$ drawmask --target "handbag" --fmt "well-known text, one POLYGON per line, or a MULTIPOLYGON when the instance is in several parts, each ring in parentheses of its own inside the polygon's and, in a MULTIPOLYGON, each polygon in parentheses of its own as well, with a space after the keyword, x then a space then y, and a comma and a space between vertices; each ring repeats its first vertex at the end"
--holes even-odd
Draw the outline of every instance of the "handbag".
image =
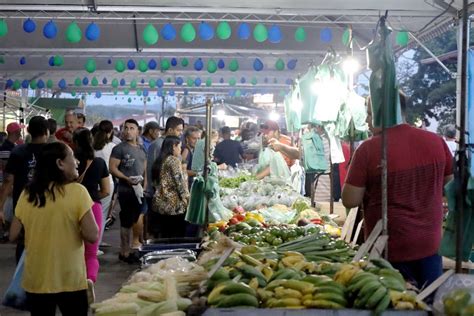
POLYGON ((3 298, 2 303, 5 307, 6 306, 21 310, 27 310, 27 298, 26 293, 22 287, 21 283, 24 269, 25 252, 24 250, 17 265, 12 279, 9 286, 6 291, 3 298))
POLYGON ((94 160, 88 160, 86 164, 86 167, 82 174, 78 177, 77 181, 78 183, 82 183, 83 180, 87 171, 91 165, 93 161, 94 160))

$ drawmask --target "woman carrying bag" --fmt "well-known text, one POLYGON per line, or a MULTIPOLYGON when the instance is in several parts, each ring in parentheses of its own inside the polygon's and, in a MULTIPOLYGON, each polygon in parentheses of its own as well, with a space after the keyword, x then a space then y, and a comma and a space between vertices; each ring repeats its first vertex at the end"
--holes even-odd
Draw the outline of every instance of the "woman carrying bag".
POLYGON ((153 198, 153 211, 160 214, 159 222, 161 235, 161 238, 165 238, 184 237, 186 228, 185 215, 189 199, 187 176, 183 170, 181 164, 181 139, 175 136, 167 136, 163 142, 160 154, 153 166, 153 179, 154 183, 159 183, 158 187, 153 198))
POLYGON ((31 315, 46 316, 55 315, 57 305, 63 315, 87 315, 88 310, 86 270, 84 255, 84 242, 93 243, 97 241, 99 231, 91 210, 93 202, 84 186, 74 181, 78 178, 77 164, 72 150, 65 144, 61 142, 46 144, 37 158, 36 170, 31 182, 22 193, 16 206, 15 215, 10 232, 10 238, 13 242, 18 236, 23 226, 25 231, 25 247, 26 253, 22 285, 26 292, 31 315))

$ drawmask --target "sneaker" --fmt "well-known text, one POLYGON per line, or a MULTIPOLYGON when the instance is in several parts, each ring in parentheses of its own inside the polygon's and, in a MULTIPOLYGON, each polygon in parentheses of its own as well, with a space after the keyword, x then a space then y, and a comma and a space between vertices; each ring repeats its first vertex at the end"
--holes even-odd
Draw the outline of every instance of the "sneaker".
POLYGON ((93 304, 95 301, 95 297, 94 284, 92 280, 88 279, 87 280, 87 286, 88 284, 87 291, 87 296, 89 305, 93 304))
POLYGON ((105 254, 104 253, 102 250, 98 250, 97 252, 97 256, 101 256, 105 254))

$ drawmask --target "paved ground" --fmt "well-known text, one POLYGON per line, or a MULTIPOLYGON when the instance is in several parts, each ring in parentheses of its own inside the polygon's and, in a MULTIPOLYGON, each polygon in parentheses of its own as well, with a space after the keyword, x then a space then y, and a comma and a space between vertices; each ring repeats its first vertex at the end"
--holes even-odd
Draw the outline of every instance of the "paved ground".
MULTIPOLYGON (((119 242, 119 225, 116 221, 114 226, 104 234, 104 241, 113 245, 109 248, 104 248, 105 254, 99 257, 100 263, 100 268, 98 280, 95 288, 96 298, 99 301, 113 296, 118 290, 122 284, 138 266, 130 265, 123 263, 118 260, 119 242)), ((0 296, 2 297, 9 284, 15 268, 15 261, 14 252, 15 246, 11 244, 0 244, 0 296)), ((0 316, 15 315, 28 315, 30 314, 1 306, 0 307, 0 316)))

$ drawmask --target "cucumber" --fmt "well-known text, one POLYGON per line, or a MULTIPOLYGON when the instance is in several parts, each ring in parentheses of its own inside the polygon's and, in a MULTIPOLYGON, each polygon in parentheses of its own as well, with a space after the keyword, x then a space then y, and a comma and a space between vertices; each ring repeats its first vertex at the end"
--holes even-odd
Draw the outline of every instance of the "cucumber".
POLYGON ((257 307, 259 306, 258 301, 256 297, 252 295, 244 293, 237 293, 239 294, 230 295, 222 299, 217 306, 219 308, 225 308, 239 306, 246 306, 257 307))

